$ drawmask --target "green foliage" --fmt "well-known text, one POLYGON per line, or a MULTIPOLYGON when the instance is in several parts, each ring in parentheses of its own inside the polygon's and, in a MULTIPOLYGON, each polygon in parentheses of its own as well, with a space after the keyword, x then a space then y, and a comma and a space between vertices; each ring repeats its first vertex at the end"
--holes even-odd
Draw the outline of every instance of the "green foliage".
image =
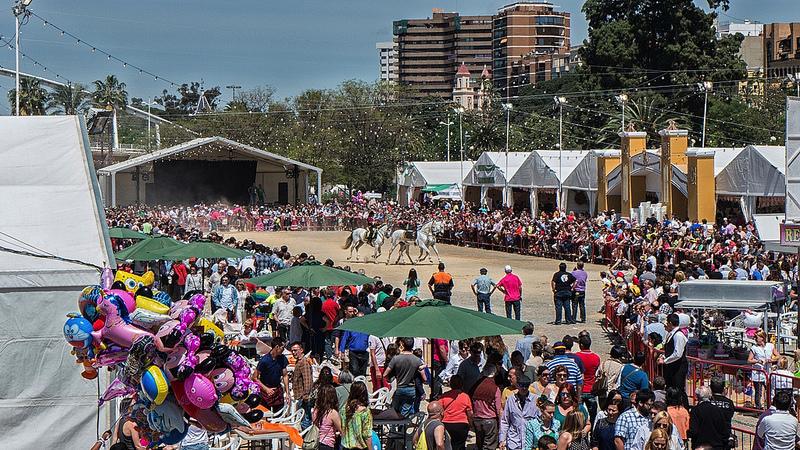
POLYGON ((126 90, 126 84, 119 81, 116 75, 110 74, 105 79, 94 81, 94 91, 92 94, 92 101, 95 106, 101 108, 111 107, 119 109, 124 108, 128 101, 128 94, 126 90))
MULTIPOLYGON (((46 103, 50 97, 48 92, 40 85, 39 80, 25 77, 20 77, 20 105, 19 112, 21 116, 40 115, 44 115, 46 110, 46 103)), ((8 93, 8 99, 12 113, 16 114, 16 89, 11 89, 8 93)))
POLYGON ((54 89, 47 103, 47 111, 53 114, 73 115, 86 112, 90 105, 91 95, 86 91, 86 87, 79 83, 59 86, 54 89))

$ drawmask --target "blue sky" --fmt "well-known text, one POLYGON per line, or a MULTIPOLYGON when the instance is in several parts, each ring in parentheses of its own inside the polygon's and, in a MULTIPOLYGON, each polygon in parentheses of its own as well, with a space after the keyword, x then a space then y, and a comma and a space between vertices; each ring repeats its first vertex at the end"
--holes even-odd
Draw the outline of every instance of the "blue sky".
MULTIPOLYGON (((433 7, 469 14, 490 14, 509 1, 445 0, 238 0, 34 0, 30 7, 38 14, 100 49, 176 82, 204 79, 208 86, 237 84, 247 88, 267 84, 276 88, 278 97, 288 97, 308 88, 330 88, 347 79, 375 80, 378 72, 375 42, 391 39, 392 21, 396 19, 428 17, 433 7)), ((170 84, 143 75, 65 37, 34 17, 22 32, 22 49, 49 68, 46 72, 25 58, 22 63, 24 71, 50 77, 56 72, 71 80, 87 83, 113 72, 127 83, 130 96, 147 97, 158 94, 170 84)), ((800 21, 799 0, 732 0, 732 9, 720 20, 727 21, 747 18, 761 22, 800 21)), ((583 0, 554 1, 562 10, 572 12, 573 44, 586 37, 586 25, 580 10, 583 0)), ((13 36, 14 26, 10 0, 4 0, 5 8, 0 8, 0 33, 5 41, 13 36)), ((0 48, 0 66, 14 68, 14 51, 0 48)), ((0 77, 0 92, 13 88, 13 79, 0 77)), ((223 88, 225 99, 231 94, 223 88)))

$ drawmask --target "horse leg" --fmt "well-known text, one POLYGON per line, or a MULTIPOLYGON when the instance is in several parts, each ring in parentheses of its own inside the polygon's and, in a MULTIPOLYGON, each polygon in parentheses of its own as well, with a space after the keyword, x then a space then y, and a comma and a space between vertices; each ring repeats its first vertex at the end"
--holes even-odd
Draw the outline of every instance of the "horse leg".
POLYGON ((436 256, 438 261, 441 262, 441 259, 438 250, 436 246, 436 243, 432 243, 430 248, 432 249, 436 256))
POLYGON ((386 265, 389 265, 392 254, 397 244, 398 243, 392 242, 392 247, 391 245, 390 251, 387 258, 386 265))
MULTIPOLYGON (((353 255, 353 251, 355 247, 355 242, 351 242, 350 249, 350 254, 347 258, 347 260, 351 260, 353 255)), ((353 241, 355 241, 354 239, 353 241)))
POLYGON ((410 255, 409 250, 411 245, 410 244, 406 246, 406 254, 408 257, 408 258, 412 265, 415 265, 416 263, 412 257, 410 255))

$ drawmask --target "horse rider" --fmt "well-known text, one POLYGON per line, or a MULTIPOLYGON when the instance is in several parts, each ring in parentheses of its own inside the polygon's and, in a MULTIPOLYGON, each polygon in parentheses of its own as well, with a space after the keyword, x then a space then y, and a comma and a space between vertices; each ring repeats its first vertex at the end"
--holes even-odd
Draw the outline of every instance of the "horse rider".
POLYGON ((377 221, 374 216, 374 211, 369 211, 367 219, 367 224, 368 230, 366 238, 368 244, 373 246, 373 242, 377 234, 376 227, 376 223, 377 221))

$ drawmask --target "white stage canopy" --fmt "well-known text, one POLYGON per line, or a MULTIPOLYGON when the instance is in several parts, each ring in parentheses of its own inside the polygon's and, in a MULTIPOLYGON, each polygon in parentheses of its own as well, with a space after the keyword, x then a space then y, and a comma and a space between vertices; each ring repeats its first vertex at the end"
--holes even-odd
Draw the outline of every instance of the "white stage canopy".
POLYGON ((86 129, 82 119, 75 116, 36 116, 32 117, 0 117, 0 170, 2 182, 0 201, 4 208, 0 221, 0 363, 3 375, 0 385, 0 427, 4 449, 70 449, 89 448, 96 440, 96 420, 104 431, 110 426, 108 408, 97 409, 97 390, 105 390, 104 370, 98 380, 85 380, 62 333, 67 313, 78 311, 77 298, 83 287, 99 283, 99 268, 114 262, 86 129))

